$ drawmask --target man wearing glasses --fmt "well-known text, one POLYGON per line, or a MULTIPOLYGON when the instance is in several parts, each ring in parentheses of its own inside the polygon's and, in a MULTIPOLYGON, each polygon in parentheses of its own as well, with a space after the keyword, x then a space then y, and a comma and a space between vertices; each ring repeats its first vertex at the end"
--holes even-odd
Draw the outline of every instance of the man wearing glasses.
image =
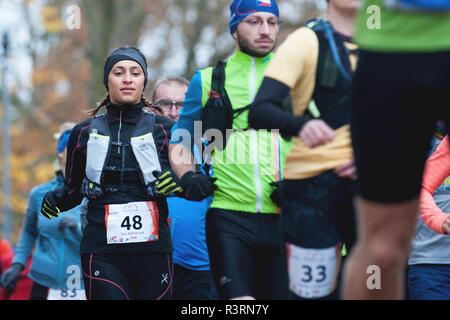
POLYGON ((179 117, 179 113, 183 106, 183 102, 185 95, 185 93, 189 85, 189 81, 181 77, 167 77, 158 81, 155 86, 152 96, 152 102, 155 106, 159 108, 162 115, 172 119, 176 122, 179 117))
MULTIPOLYGON (((200 200, 214 194, 211 206, 206 216, 206 236, 212 272, 220 299, 287 299, 288 291, 284 249, 279 228, 279 209, 271 200, 270 195, 274 188, 269 184, 280 179, 285 157, 290 146, 277 132, 248 129, 248 105, 252 103, 260 85, 266 68, 273 55, 272 51, 275 45, 279 29, 279 12, 275 1, 235 0, 231 5, 230 32, 235 42, 235 53, 226 61, 223 73, 225 77, 223 85, 226 93, 222 91, 220 95, 223 99, 227 96, 233 112, 232 132, 229 136, 224 149, 217 148, 212 151, 213 178, 195 172, 195 166, 190 160, 192 156, 188 139, 178 139, 187 136, 180 133, 188 131, 194 139, 194 122, 201 120, 206 113, 205 109, 211 105, 209 101, 217 98, 216 81, 212 81, 212 76, 218 68, 207 68, 197 71, 190 83, 179 119, 173 130, 173 135, 170 144, 170 158, 172 167, 179 178, 188 199, 200 200), (236 113, 239 108, 242 112, 236 113)), ((216 118, 221 119, 220 113, 216 118)), ((215 108, 212 112, 214 118, 215 108)))

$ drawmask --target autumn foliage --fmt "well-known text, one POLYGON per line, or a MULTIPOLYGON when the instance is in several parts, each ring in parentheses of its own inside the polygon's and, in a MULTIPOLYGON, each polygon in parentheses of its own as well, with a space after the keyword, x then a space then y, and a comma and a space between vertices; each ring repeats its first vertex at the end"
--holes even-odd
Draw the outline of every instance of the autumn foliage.
MULTIPOLYGON (((150 96, 153 85, 159 77, 173 74, 167 74, 167 67, 177 67, 178 75, 190 79, 196 70, 210 65, 218 59, 225 59, 234 50, 234 43, 228 31, 229 0, 174 0, 170 1, 150 0, 75 0, 80 9, 80 28, 70 29, 67 25, 67 7, 69 0, 23 0, 21 4, 24 20, 21 27, 28 28, 31 40, 26 47, 20 49, 27 53, 32 63, 30 98, 24 99, 17 94, 20 84, 10 92, 14 114, 10 128, 12 154, 11 159, 12 192, 11 209, 13 213, 13 243, 17 243, 22 220, 25 214, 29 193, 34 186, 47 182, 54 177, 53 163, 56 159, 57 142, 54 135, 64 121, 80 122, 86 119, 86 110, 94 107, 96 102, 102 99, 106 93, 102 81, 104 59, 113 48, 126 44, 145 47, 149 63, 150 81, 144 95, 150 96), (204 59, 205 51, 209 59, 204 59)), ((299 20, 294 22, 284 21, 282 38, 300 24, 299 20)), ((311 4, 314 0, 307 0, 308 14, 313 13, 311 4)), ((278 0, 278 4, 287 3, 299 3, 293 0, 278 0)), ((9 62, 14 67, 13 56, 9 62)))

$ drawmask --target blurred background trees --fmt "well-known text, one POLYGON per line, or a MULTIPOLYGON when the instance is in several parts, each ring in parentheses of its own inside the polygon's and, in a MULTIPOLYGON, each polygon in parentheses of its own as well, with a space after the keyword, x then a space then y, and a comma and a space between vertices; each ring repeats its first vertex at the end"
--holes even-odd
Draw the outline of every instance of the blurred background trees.
MULTIPOLYGON (((177 75, 190 79, 196 70, 215 63, 219 59, 224 59, 233 52, 234 44, 228 30, 230 0, 30 0, 0 0, 0 21, 2 16, 14 15, 18 18, 8 25, 0 22, 0 32, 8 30, 13 43, 9 60, 8 89, 11 96, 12 116, 10 130, 12 149, 11 161, 12 191, 11 207, 14 219, 13 243, 17 241, 20 223, 25 213, 28 195, 32 188, 51 179, 55 175, 52 164, 56 157, 56 141, 53 135, 64 121, 80 122, 87 118, 85 112, 93 106, 107 94, 102 82, 104 59, 112 49, 125 44, 138 46, 148 58, 150 80, 144 95, 149 96, 156 80, 162 76, 177 75)), ((282 23, 278 44, 291 32, 310 18, 323 14, 326 0, 278 0, 282 23)))

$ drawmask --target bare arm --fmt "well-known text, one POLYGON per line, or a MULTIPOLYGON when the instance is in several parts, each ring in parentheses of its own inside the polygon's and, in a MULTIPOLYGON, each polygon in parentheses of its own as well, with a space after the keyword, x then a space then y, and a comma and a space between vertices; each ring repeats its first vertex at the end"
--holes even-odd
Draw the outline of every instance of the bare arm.
POLYGON ((443 212, 436 204, 433 197, 435 191, 450 174, 450 167, 449 163, 450 155, 450 151, 448 137, 445 137, 432 155, 427 160, 423 177, 420 204, 420 217, 430 229, 442 234, 449 234, 449 224, 450 222, 449 215, 443 212))
POLYGON ((191 171, 195 172, 195 163, 193 155, 186 147, 181 144, 169 144, 169 160, 172 168, 175 173, 180 180, 183 175, 187 172, 191 171))

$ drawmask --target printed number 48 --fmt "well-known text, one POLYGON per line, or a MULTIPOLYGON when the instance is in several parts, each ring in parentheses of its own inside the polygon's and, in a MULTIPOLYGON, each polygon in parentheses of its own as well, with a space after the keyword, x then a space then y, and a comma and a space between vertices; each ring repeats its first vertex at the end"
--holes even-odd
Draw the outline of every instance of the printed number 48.
POLYGON ((122 222, 121 225, 122 228, 127 228, 125 229, 129 230, 132 228, 136 230, 142 229, 141 216, 137 215, 135 216, 133 216, 132 221, 133 223, 131 224, 129 215, 128 217, 127 215, 122 222))
POLYGON ((326 272, 325 274, 326 269, 325 266, 321 265, 316 266, 315 270, 317 274, 313 276, 313 270, 311 266, 307 265, 302 265, 302 269, 305 271, 303 273, 305 277, 301 279, 301 281, 306 282, 310 282, 314 280, 317 283, 323 282, 326 278, 326 272))

